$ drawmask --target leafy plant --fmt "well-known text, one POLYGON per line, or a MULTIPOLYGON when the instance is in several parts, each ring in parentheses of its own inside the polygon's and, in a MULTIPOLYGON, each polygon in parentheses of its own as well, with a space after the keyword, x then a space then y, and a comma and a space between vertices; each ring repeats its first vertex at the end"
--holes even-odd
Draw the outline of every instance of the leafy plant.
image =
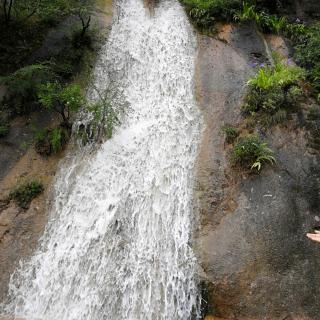
POLYGON ((248 3, 244 2, 241 10, 237 11, 234 16, 235 21, 243 22, 252 21, 265 32, 270 32, 279 34, 286 26, 287 22, 285 17, 279 17, 276 15, 269 14, 263 10, 258 10, 256 6, 248 3))
POLYGON ((9 132, 10 127, 9 126, 8 124, 0 124, 0 137, 2 137, 6 136, 9 132))
POLYGON ((233 20, 241 22, 252 21, 265 32, 279 33, 285 29, 288 23, 285 17, 280 17, 274 13, 278 13, 279 9, 282 5, 280 0, 250 0, 246 1, 236 0, 181 0, 186 6, 190 17, 197 27, 202 31, 212 27, 215 21, 231 21, 233 20))
POLYGON ((239 134, 236 128, 232 126, 227 124, 228 125, 223 126, 221 130, 225 135, 226 137, 226 142, 229 143, 233 143, 235 141, 239 134))
POLYGON ((242 4, 242 0, 180 0, 186 7, 189 15, 191 19, 194 23, 202 32, 206 30, 212 30, 215 21, 231 21, 235 12, 241 8, 242 4))
POLYGON ((215 18, 211 16, 209 12, 207 10, 203 9, 195 8, 193 8, 189 10, 189 15, 196 26, 202 33, 211 32, 213 29, 215 18))
POLYGON ((8 88, 5 96, 3 105, 6 105, 8 110, 14 115, 19 114, 24 114, 29 112, 33 110, 36 103, 37 93, 37 87, 41 82, 46 81, 52 77, 51 69, 45 64, 34 64, 21 68, 12 74, 6 77, 0 77, 0 84, 4 85, 8 88))
POLYGON ((263 126, 267 126, 274 125, 283 122, 288 116, 289 112, 293 111, 295 107, 297 107, 303 94, 303 93, 298 83, 304 78, 304 70, 293 65, 290 61, 285 63, 278 57, 274 56, 275 62, 275 66, 266 66, 259 69, 257 74, 248 81, 249 89, 245 98, 245 102, 242 108, 243 114, 246 116, 250 115, 259 119, 263 126))
POLYGON ((308 29, 307 28, 304 24, 297 21, 298 22, 291 23, 287 23, 284 28, 284 30, 283 30, 286 37, 288 38, 295 44, 301 43, 306 35, 308 29))
POLYGON ((61 129, 55 128, 54 128, 51 133, 50 138, 50 142, 52 147, 53 153, 58 153, 62 148, 62 134, 61 129))
POLYGON ((251 170, 255 170, 260 171, 265 164, 268 163, 274 164, 275 162, 274 152, 268 147, 266 143, 262 141, 256 136, 248 136, 241 139, 235 146, 232 153, 232 160, 233 164, 238 165, 244 168, 250 168, 251 170))
POLYGON ((296 50, 295 57, 298 63, 303 67, 307 69, 307 77, 312 84, 317 94, 320 94, 320 23, 317 23, 312 26, 308 28, 304 36, 300 41, 300 43, 296 46, 296 50))
POLYGON ((57 82, 49 82, 39 87, 39 91, 38 95, 40 104, 45 108, 56 112, 62 117, 63 123, 66 127, 71 127, 70 118, 72 112, 78 111, 81 107, 85 105, 85 100, 81 91, 80 85, 72 84, 63 87, 57 82))
POLYGON ((254 5, 251 5, 245 2, 244 2, 241 10, 237 11, 234 16, 234 20, 237 21, 244 22, 252 20, 257 20, 257 13, 254 5))
POLYGON ((91 119, 89 122, 83 123, 78 127, 78 133, 83 143, 100 141, 104 138, 110 139, 112 137, 115 126, 121 124, 120 116, 128 110, 128 105, 125 99, 122 91, 116 87, 111 82, 103 93, 94 87, 97 98, 94 102, 87 106, 87 110, 91 119))
POLYGON ((320 107, 319 105, 315 105, 310 108, 310 109, 307 115, 307 125, 310 134, 308 138, 309 138, 309 146, 313 148, 314 149, 319 150, 320 148, 320 107))
POLYGON ((9 133, 10 129, 10 125, 7 117, 5 113, 4 112, 0 112, 0 138, 5 136, 9 133))
POLYGON ((37 152, 41 155, 46 156, 60 152, 63 148, 67 142, 70 136, 70 130, 61 126, 56 128, 50 129, 45 129, 36 131, 35 136, 35 148, 37 152))
POLYGON ((307 114, 307 119, 313 121, 320 120, 320 110, 319 106, 312 106, 309 111, 308 116, 307 114))
POLYGON ((32 180, 32 181, 24 183, 14 188, 10 191, 9 197, 10 199, 15 201, 20 207, 24 209, 28 209, 29 206, 31 201, 39 194, 44 190, 43 184, 40 181, 36 180, 32 180))
POLYGON ((289 85, 296 84, 298 81, 303 79, 305 74, 303 69, 290 64, 291 63, 285 63, 281 62, 278 58, 274 56, 275 60, 275 66, 266 66, 259 69, 257 75, 252 78, 248 81, 249 86, 262 90, 266 90, 276 86, 284 87, 289 85))

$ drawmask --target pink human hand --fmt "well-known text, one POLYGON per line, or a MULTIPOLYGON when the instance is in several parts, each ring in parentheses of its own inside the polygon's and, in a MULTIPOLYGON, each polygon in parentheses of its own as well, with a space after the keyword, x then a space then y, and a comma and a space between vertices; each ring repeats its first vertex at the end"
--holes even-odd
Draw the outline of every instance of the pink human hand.
POLYGON ((314 233, 307 233, 307 237, 312 240, 316 242, 319 242, 320 244, 320 231, 315 230, 314 233))

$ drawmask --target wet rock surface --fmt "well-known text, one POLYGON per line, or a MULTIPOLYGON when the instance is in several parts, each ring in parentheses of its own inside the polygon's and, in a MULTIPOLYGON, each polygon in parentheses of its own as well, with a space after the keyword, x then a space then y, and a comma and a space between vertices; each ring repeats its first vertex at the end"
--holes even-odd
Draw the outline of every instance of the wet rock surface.
POLYGON ((51 115, 46 111, 38 111, 31 114, 27 119, 22 117, 17 118, 12 121, 9 133, 7 136, 0 138, 0 180, 4 178, 19 160, 26 152, 26 151, 33 142, 36 129, 37 130, 42 129, 51 124, 55 121, 57 117, 51 115))
POLYGON ((206 126, 198 161, 197 199, 199 198, 201 226, 196 239, 198 253, 203 269, 209 313, 228 319, 319 319, 320 295, 320 247, 306 238, 305 234, 320 223, 319 202, 320 183, 319 158, 316 152, 308 148, 308 133, 305 128, 305 117, 304 112, 294 116, 285 127, 276 127, 266 132, 259 132, 265 138, 276 152, 277 166, 264 169, 260 175, 246 174, 231 167, 228 160, 228 148, 220 131, 225 123, 237 124, 240 120, 240 108, 245 89, 246 80, 253 71, 249 66, 254 60, 265 58, 264 43, 250 26, 238 28, 226 26, 215 40, 200 35, 197 71, 196 69, 197 97, 205 118, 206 126))
POLYGON ((33 251, 37 244, 39 238, 43 233, 47 219, 46 211, 49 200, 50 189, 49 187, 55 175, 59 161, 63 157, 63 153, 53 156, 49 158, 45 158, 36 153, 34 149, 29 149, 17 162, 1 182, 0 187, 0 285, 0 302, 4 300, 6 296, 10 276, 18 266, 19 260, 27 258, 33 251), (44 185, 46 191, 35 198, 27 210, 20 208, 12 201, 8 201, 8 195, 12 187, 15 186, 23 181, 27 181, 35 178, 41 180, 44 185))

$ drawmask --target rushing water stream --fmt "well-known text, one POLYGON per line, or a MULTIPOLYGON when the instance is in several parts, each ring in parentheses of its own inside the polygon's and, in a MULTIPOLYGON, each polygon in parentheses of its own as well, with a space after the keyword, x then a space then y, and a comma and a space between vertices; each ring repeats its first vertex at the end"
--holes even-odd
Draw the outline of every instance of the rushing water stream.
POLYGON ((47 227, 37 251, 28 262, 23 263, 11 279, 10 288, 10 300, 5 311, 27 319, 70 320, 123 320, 178 320, 197 319, 199 315, 199 296, 195 274, 196 262, 190 245, 193 219, 193 194, 194 166, 200 134, 201 119, 193 98, 193 79, 195 48, 195 39, 184 12, 176 1, 162 1, 152 17, 140 0, 118 1, 113 28, 96 67, 96 85, 103 89, 106 81, 106 66, 113 65, 119 76, 118 85, 123 87, 125 96, 131 107, 124 120, 111 139, 104 143, 94 155, 85 157, 76 156, 70 164, 62 166, 54 188, 56 196, 47 227))

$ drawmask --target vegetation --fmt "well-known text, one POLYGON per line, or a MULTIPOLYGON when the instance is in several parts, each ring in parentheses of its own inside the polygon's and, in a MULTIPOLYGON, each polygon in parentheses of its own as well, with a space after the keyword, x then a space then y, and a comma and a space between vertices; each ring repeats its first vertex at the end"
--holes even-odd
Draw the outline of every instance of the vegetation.
POLYGON ((106 90, 105 90, 103 94, 95 87, 94 89, 97 94, 97 98, 95 102, 89 105, 87 105, 86 109, 91 116, 91 121, 85 125, 82 125, 79 127, 78 134, 83 143, 85 144, 89 142, 101 141, 104 138, 110 139, 112 137, 115 125, 120 124, 120 116, 128 109, 128 105, 124 98, 122 90, 121 92, 113 83, 110 83, 106 90))
POLYGON ((44 156, 48 156, 59 153, 64 147, 68 141, 70 137, 70 130, 61 126, 52 129, 48 129, 38 130, 35 135, 35 149, 40 155, 44 156))
POLYGON ((52 73, 50 69, 47 65, 43 64, 32 64, 19 69, 11 75, 4 77, 0 77, 0 84, 7 86, 7 91, 2 104, 2 109, 7 111, 9 115, 19 115, 28 113, 36 108, 38 104, 37 101, 37 88, 40 83, 49 79, 52 78, 52 73))
POLYGON ((289 61, 285 62, 281 61, 279 57, 274 56, 275 60, 275 65, 261 67, 256 75, 248 81, 249 89, 242 110, 245 116, 255 116, 259 115, 259 118, 265 126, 279 123, 286 119, 288 114, 297 106, 302 95, 302 91, 300 88, 299 83, 304 77, 304 70, 294 65, 289 61))
POLYGON ((309 138, 309 146, 313 148, 314 149, 319 150, 320 148, 320 107, 319 105, 315 105, 311 107, 307 116, 307 125, 310 133, 309 138))
POLYGON ((287 22, 285 17, 279 17, 276 15, 271 15, 262 10, 261 12, 257 10, 255 5, 251 5, 244 2, 241 10, 235 13, 234 17, 235 21, 245 22, 249 21, 253 21, 265 32, 270 32, 279 34, 281 30, 285 28, 287 22))
POLYGON ((285 18, 280 18, 275 14, 282 5, 282 1, 276 0, 272 1, 262 0, 250 0, 246 1, 238 0, 181 0, 183 4, 185 4, 188 14, 196 26, 201 30, 207 30, 213 26, 214 22, 219 21, 232 21, 234 20, 242 22, 247 21, 254 21, 265 31, 279 33, 281 29, 285 28, 286 22, 285 18))
POLYGON ((56 82, 49 82, 40 86, 38 94, 40 104, 45 108, 49 110, 53 111, 57 113, 61 116, 63 123, 64 127, 71 128, 70 117, 72 112, 79 111, 80 107, 84 106, 84 98, 79 85, 73 84, 68 85, 63 87, 60 83, 56 82))
POLYGON ((248 168, 252 170, 260 171, 265 164, 268 163, 275 164, 274 152, 268 147, 266 143, 262 141, 256 136, 246 136, 248 137, 241 138, 239 142, 234 146, 232 153, 232 161, 234 165, 238 165, 244 168, 248 168))
POLYGON ((228 125, 223 126, 221 130, 225 135, 226 139, 226 142, 229 143, 229 144, 234 142, 237 138, 239 134, 237 129, 236 128, 232 126, 227 124, 228 125))
POLYGON ((262 32, 269 33, 283 34, 295 42, 305 34, 306 28, 304 24, 298 21, 290 22, 284 17, 279 15, 280 9, 284 7, 287 4, 285 0, 274 0, 270 1, 264 0, 249 0, 245 1, 239 0, 181 0, 185 5, 191 20, 200 31, 208 35, 212 35, 214 28, 215 22, 220 21, 233 21, 242 23, 245 22, 254 22, 258 28, 260 28, 262 32))
POLYGON ((73 13, 81 11, 81 12, 88 11, 92 8, 92 1, 84 0, 71 0, 67 1, 63 0, 37 0, 33 1, 25 0, 1 0, 2 16, 4 24, 8 27, 11 23, 15 23, 18 21, 26 21, 32 19, 38 21, 58 20, 73 13))
POLYGON ((0 60, 0 74, 7 75, 26 65, 26 61, 30 60, 30 55, 43 44, 50 27, 57 25, 62 21, 73 16, 79 18, 79 22, 82 26, 82 37, 85 37, 90 26, 91 15, 95 14, 94 9, 94 0, 37 0, 33 1, 25 0, 0 0, 0 35, 1 39, 0 48, 1 53, 0 60))
POLYGON ((197 27, 201 30, 206 30, 210 29, 213 25, 215 21, 229 21, 233 19, 233 14, 242 7, 242 0, 210 0, 206 1, 202 0, 182 0, 182 3, 186 5, 187 11, 191 19, 197 27))
POLYGON ((6 114, 2 112, 0 112, 0 138, 4 137, 9 133, 10 129, 10 125, 7 118, 6 114))
POLYGON ((307 70, 307 78, 312 84, 317 95, 320 94, 320 23, 316 23, 316 24, 307 29, 304 36, 301 37, 298 44, 295 49, 296 49, 295 57, 298 63, 307 70))
POLYGON ((9 132, 10 128, 9 124, 6 123, 2 124, 0 122, 0 138, 6 136, 9 132))
POLYGON ((40 181, 36 180, 32 180, 30 181, 22 184, 12 189, 9 195, 10 200, 14 200, 20 207, 24 209, 28 209, 29 206, 31 201, 44 190, 43 184, 40 181))

